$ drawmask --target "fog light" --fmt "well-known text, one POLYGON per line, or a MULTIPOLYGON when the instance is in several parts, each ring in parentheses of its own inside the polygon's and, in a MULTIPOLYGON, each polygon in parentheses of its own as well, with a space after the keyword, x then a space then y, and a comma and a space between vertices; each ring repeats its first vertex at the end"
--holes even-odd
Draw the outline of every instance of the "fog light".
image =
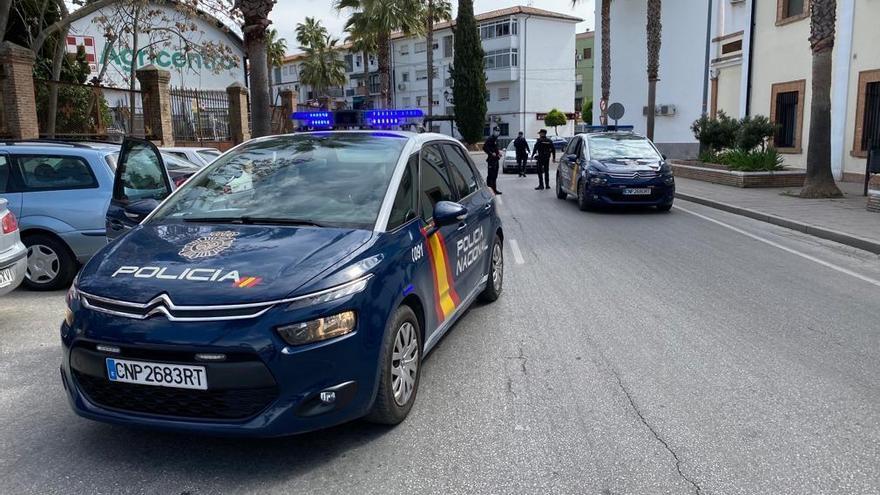
POLYGON ((208 361, 212 362, 223 361, 226 359, 226 355, 219 353, 200 353, 195 355, 195 359, 199 361, 208 361))
POLYGON ((279 327, 276 330, 281 337, 290 345, 301 345, 326 340, 344 335, 353 331, 355 327, 356 319, 354 311, 347 311, 335 315, 317 319, 302 323, 298 323, 279 327))

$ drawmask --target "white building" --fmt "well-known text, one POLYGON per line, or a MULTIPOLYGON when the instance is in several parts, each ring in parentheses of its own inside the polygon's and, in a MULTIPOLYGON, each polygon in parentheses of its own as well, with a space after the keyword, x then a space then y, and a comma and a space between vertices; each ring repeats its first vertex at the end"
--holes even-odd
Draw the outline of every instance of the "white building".
MULTIPOLYGON (((662 3, 662 41, 660 55, 659 81, 657 85, 654 140, 660 149, 670 157, 689 158, 698 155, 699 146, 689 126, 703 114, 708 83, 707 74, 706 45, 710 3, 705 0, 678 0, 673 2, 667 1, 662 3)), ((633 125, 638 133, 646 133, 646 109, 648 93, 646 27, 647 2, 612 1, 611 6, 611 76, 610 103, 618 102, 624 105, 626 112, 619 125, 633 125)), ((596 1, 595 65, 593 97, 595 102, 601 102, 601 2, 596 1)), ((597 103, 593 115, 594 123, 598 123, 600 112, 597 103)), ((730 3, 730 0, 716 0, 715 3, 730 3)))
MULTIPOLYGON (((543 114, 554 108, 567 112, 571 111, 575 87, 575 26, 582 19, 531 7, 517 6, 476 15, 485 53, 487 88, 489 92, 486 133, 492 127, 497 128, 502 137, 514 137, 520 130, 531 137, 544 127, 543 114)), ((427 82, 426 39, 396 35, 392 41, 391 52, 393 106, 397 108, 428 108, 427 82)), ((449 69, 453 62, 453 23, 436 24, 434 36, 434 115, 453 114, 452 85, 449 69)), ((346 61, 351 60, 348 83, 334 93, 337 101, 350 108, 358 108, 359 97, 367 90, 375 99, 379 92, 377 68, 374 57, 370 57, 370 75, 365 86, 360 53, 345 53, 346 61)), ((301 55, 288 56, 279 74, 281 83, 277 87, 289 87, 298 91, 300 103, 306 103, 311 97, 309 88, 299 83, 297 63, 301 55)), ((574 121, 559 129, 560 136, 574 133, 574 121)), ((436 124, 439 130, 447 132, 448 126, 436 124)))

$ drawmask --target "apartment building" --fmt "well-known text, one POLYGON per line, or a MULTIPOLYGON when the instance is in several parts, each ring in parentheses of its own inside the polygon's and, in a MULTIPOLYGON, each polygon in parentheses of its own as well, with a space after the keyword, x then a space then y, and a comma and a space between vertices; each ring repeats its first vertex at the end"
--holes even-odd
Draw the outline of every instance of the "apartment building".
POLYGON ((591 31, 576 34, 576 54, 575 93, 574 112, 579 113, 585 102, 593 101, 594 61, 593 53, 595 46, 595 33, 591 31))
MULTIPOLYGON (((486 133, 496 129, 502 137, 513 137, 520 131, 533 136, 544 126, 543 115, 553 108, 570 113, 575 99, 575 60, 571 55, 575 50, 575 27, 580 18, 531 7, 518 6, 488 12, 476 15, 485 56, 486 83, 488 91, 486 133)), ((449 69, 452 65, 454 52, 453 22, 436 24, 434 35, 434 70, 429 72, 426 61, 426 52, 429 48, 424 38, 395 35, 391 42, 392 98, 394 108, 428 108, 427 77, 434 76, 433 101, 435 115, 453 115, 454 109, 452 82, 449 69)), ((335 105, 347 108, 360 108, 366 94, 377 99, 379 91, 378 68, 372 55, 367 62, 368 73, 364 71, 362 54, 344 51, 343 56, 349 69, 346 84, 330 92, 335 105)), ((300 103, 305 104, 316 97, 306 85, 300 83, 298 73, 302 54, 286 57, 284 66, 276 72, 276 88, 288 87, 298 92, 300 103)), ((560 134, 571 135, 574 131, 574 120, 559 129, 560 134)), ((438 125, 436 129, 448 132, 446 125, 438 125)))

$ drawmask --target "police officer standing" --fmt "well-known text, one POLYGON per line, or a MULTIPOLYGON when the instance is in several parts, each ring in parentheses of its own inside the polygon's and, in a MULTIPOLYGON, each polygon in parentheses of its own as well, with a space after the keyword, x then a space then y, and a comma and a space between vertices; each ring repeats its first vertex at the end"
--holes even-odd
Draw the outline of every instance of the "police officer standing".
POLYGON ((532 157, 538 156, 537 161, 537 170, 539 181, 539 185, 534 190, 539 190, 550 189, 549 174, 549 166, 551 155, 554 163, 556 162, 555 148, 552 141, 547 136, 547 132, 544 128, 539 131, 539 137, 532 152, 532 157))
POLYGON ((514 141, 514 145, 519 174, 519 177, 526 177, 526 165, 528 160, 528 156, 531 151, 527 142, 523 135, 523 132, 519 132, 517 137, 514 141))
POLYGON ((497 138, 497 134, 493 132, 491 136, 488 137, 484 144, 483 149, 487 156, 487 164, 488 168, 487 179, 487 185, 492 189, 495 194, 499 195, 503 194, 497 189, 497 178, 499 170, 499 161, 501 154, 498 145, 497 138))

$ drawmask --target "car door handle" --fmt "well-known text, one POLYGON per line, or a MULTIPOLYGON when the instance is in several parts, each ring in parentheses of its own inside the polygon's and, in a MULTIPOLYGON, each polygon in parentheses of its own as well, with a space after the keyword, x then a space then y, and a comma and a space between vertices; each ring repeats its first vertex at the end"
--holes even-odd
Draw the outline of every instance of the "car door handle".
POLYGON ((458 227, 457 230, 459 231, 464 230, 467 226, 467 222, 461 222, 458 227))
POLYGON ((485 205, 483 209, 486 211, 488 211, 492 209, 492 203, 490 202, 485 205))

